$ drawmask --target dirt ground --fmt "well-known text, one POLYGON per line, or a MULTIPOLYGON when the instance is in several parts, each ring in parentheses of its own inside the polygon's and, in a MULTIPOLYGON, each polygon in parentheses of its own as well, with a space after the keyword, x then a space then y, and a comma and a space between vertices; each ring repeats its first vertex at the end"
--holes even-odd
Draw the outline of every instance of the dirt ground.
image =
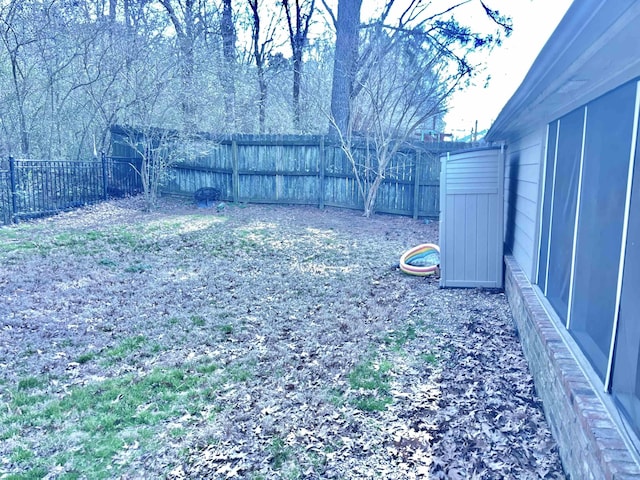
POLYGON ((440 289, 436 278, 405 275, 396 267, 401 253, 417 244, 438 241, 438 223, 379 214, 368 220, 355 211, 294 206, 224 205, 205 210, 177 200, 163 199, 156 212, 144 212, 138 199, 126 199, 0 229, 0 407, 0 479, 39 470, 47 478, 91 478, 87 464, 105 461, 117 466, 104 475, 123 478, 177 478, 508 479, 565 478, 502 292, 478 289, 440 289), (160 369, 179 369, 204 381, 188 391, 184 412, 176 405, 157 422, 115 431, 115 453, 105 460, 92 458, 82 445, 93 440, 90 430, 79 434, 71 424, 72 413, 46 420, 47 406, 107 380, 141 378, 160 369), (32 403, 16 409, 18 393, 33 390, 32 403), (75 441, 85 457, 63 455, 75 441), (28 411, 35 422, 18 421, 28 411))

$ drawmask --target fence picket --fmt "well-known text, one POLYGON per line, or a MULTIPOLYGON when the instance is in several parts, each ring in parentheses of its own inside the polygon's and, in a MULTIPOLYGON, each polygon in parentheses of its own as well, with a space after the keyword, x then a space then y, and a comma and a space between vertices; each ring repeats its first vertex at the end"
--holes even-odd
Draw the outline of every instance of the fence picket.
POLYGON ((107 165, 107 161, 106 156, 104 151, 102 152, 101 152, 102 174, 103 199, 106 200, 108 199, 108 184, 107 165))
POLYGON ((233 167, 232 180, 232 191, 233 201, 239 201, 240 195, 239 175, 238 156, 238 145, 236 140, 233 140, 232 145, 232 163, 233 167))
POLYGON ((422 157, 420 152, 416 152, 415 167, 413 174, 414 185, 413 198, 413 218, 417 219, 419 215, 420 186, 420 177, 422 169, 421 162, 422 157))
POLYGON ((321 137, 319 144, 319 165, 318 188, 319 208, 324 210, 325 206, 325 178, 326 156, 325 144, 324 137, 321 137))

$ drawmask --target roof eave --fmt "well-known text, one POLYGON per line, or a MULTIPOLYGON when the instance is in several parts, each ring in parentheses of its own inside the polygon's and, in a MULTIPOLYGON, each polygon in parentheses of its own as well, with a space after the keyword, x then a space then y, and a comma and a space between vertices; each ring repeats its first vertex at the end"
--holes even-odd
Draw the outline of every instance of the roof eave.
MULTIPOLYGON (((560 111, 578 107, 587 96, 612 87, 604 78, 612 73, 603 68, 601 79, 588 78, 588 85, 575 92, 575 84, 591 58, 607 48, 611 38, 621 32, 628 35, 632 20, 640 18, 640 2, 636 3, 632 0, 581 0, 573 3, 560 23, 536 59, 519 88, 504 107, 486 136, 487 140, 495 142, 504 140, 526 127, 536 128, 539 123, 546 123, 554 118, 549 118, 560 111)), ((632 78, 640 73, 640 57, 619 68, 616 74, 620 81, 632 78)))

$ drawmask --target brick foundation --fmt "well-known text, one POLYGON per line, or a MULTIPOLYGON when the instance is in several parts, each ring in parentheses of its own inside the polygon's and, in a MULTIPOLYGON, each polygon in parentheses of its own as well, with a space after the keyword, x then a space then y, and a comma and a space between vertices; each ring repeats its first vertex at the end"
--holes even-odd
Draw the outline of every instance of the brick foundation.
POLYGON ((552 433, 558 444, 563 465, 568 478, 576 480, 613 480, 640 479, 640 468, 629 450, 604 404, 581 369, 541 304, 527 278, 513 257, 505 256, 505 289, 528 363, 552 433))

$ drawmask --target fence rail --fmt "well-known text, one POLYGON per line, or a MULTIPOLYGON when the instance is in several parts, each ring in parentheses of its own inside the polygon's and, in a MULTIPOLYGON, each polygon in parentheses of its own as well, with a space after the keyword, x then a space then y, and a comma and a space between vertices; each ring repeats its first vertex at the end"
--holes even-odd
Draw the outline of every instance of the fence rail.
POLYGON ((110 197, 140 194, 141 187, 134 162, 115 159, 103 155, 101 159, 84 161, 14 159, 10 156, 7 169, 0 170, 0 223, 7 224, 26 219, 49 215, 58 212, 71 209, 105 200, 110 197))

